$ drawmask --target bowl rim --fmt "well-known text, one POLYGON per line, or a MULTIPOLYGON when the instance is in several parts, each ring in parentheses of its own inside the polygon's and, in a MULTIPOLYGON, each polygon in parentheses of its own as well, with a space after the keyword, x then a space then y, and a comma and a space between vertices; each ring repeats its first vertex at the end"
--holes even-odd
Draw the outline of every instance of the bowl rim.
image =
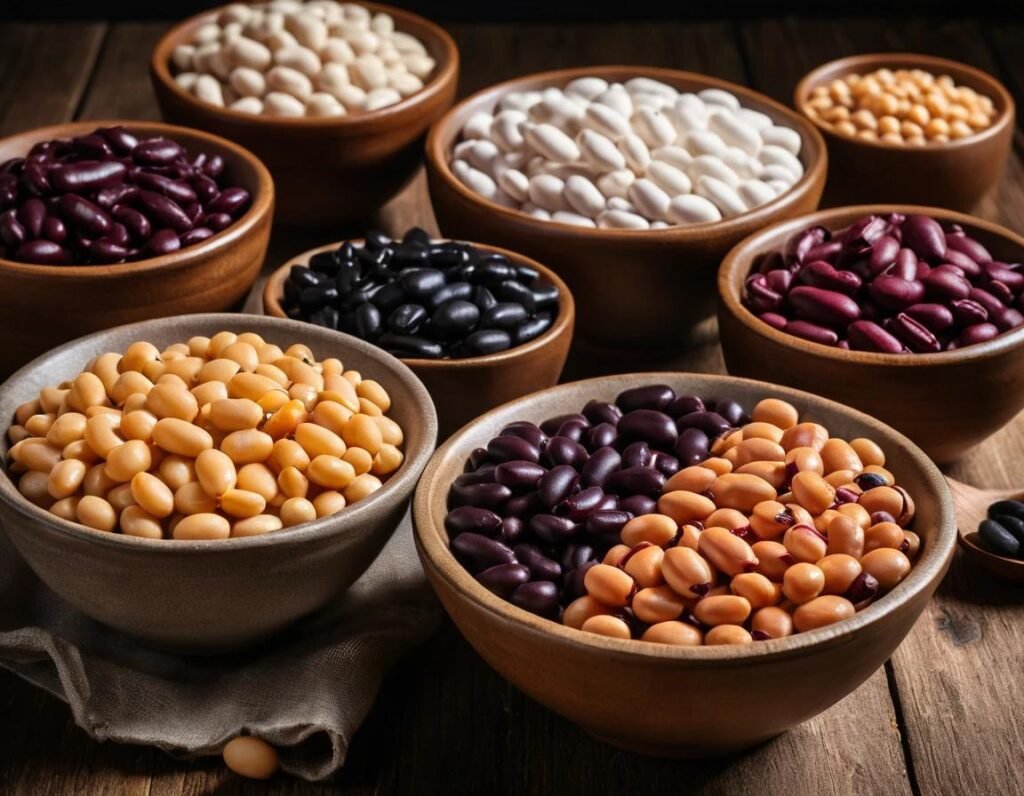
POLYGON ((867 53, 842 57, 820 64, 802 77, 794 89, 793 103, 798 113, 808 120, 823 134, 864 147, 901 153, 912 152, 935 152, 954 151, 984 142, 1001 134, 1008 126, 1012 126, 1015 118, 1015 103, 1013 97, 999 79, 986 71, 958 61, 929 55, 907 52, 867 53), (998 111, 995 121, 988 127, 963 138, 944 142, 928 141, 922 146, 863 139, 837 130, 823 121, 810 116, 804 108, 812 89, 825 83, 824 74, 832 72, 851 73, 864 66, 899 68, 924 68, 930 71, 943 70, 965 75, 973 82, 985 86, 984 93, 990 96, 998 111))
MULTIPOLYGON (((397 377, 409 387, 418 418, 426 432, 423 447, 414 451, 404 450, 405 458, 399 470, 377 491, 338 513, 295 526, 255 536, 214 540, 151 539, 110 532, 96 531, 56 516, 23 498, 18 491, 5 466, 0 463, 0 502, 25 519, 41 524, 50 532, 88 543, 129 550, 199 555, 223 554, 286 545, 296 546, 348 530, 376 510, 381 498, 406 487, 411 491, 434 450, 438 430, 436 410, 428 392, 420 379, 402 362, 385 351, 352 336, 332 330, 322 329, 324 334, 335 337, 339 348, 358 351, 372 357, 382 357, 397 377)), ((227 329, 244 327, 248 323, 272 324, 295 334, 298 342, 309 325, 296 321, 246 313, 203 313, 142 321, 111 328, 75 339, 33 359, 0 384, 0 399, 9 391, 16 390, 18 382, 35 370, 47 368, 52 359, 75 347, 114 332, 143 334, 151 326, 182 328, 181 335, 188 334, 189 323, 218 322, 227 329)), ((326 344, 313 342, 314 347, 326 344)))
POLYGON ((256 187, 249 209, 229 226, 200 242, 168 254, 123 263, 86 265, 56 265, 25 263, 0 257, 0 274, 62 278, 74 277, 104 279, 141 274, 162 269, 172 270, 189 265, 194 261, 237 243, 273 211, 275 200, 274 183, 268 169, 255 154, 235 142, 204 130, 154 121, 114 119, 76 121, 34 128, 4 137, 0 142, 4 144, 18 142, 22 139, 45 140, 64 138, 99 128, 122 126, 132 132, 165 136, 177 140, 174 136, 183 134, 204 141, 231 152, 256 176, 256 187))
MULTIPOLYGON (((460 58, 456 42, 445 29, 428 19, 403 8, 364 0, 359 4, 376 13, 387 13, 400 23, 412 22, 425 30, 436 44, 439 56, 434 72, 420 90, 391 105, 372 111, 362 111, 337 117, 282 117, 246 113, 202 102, 180 87, 171 74, 169 65, 173 48, 183 41, 185 34, 205 23, 213 21, 227 6, 221 5, 194 15, 176 24, 161 36, 151 53, 150 68, 152 79, 179 99, 219 119, 253 127, 257 130, 273 128, 289 130, 311 130, 324 129, 360 131, 364 126, 368 126, 413 112, 418 106, 442 94, 455 80, 459 72, 460 58)), ((421 41, 429 51, 429 42, 421 41)))
POLYGON ((897 212, 907 215, 927 215, 939 220, 961 224, 968 232, 972 227, 1000 237, 1020 248, 1024 257, 1024 237, 1001 225, 960 212, 934 207, 899 204, 872 204, 835 207, 780 221, 757 231, 742 241, 727 253, 719 268, 718 279, 719 313, 727 312, 751 332, 776 344, 798 350, 808 356, 861 365, 904 367, 924 367, 963 363, 993 358, 1024 343, 1024 325, 1000 334, 991 340, 948 351, 914 354, 896 354, 842 349, 817 343, 777 330, 757 318, 741 301, 742 282, 748 276, 755 257, 766 252, 766 241, 784 228, 791 234, 809 226, 822 225, 833 231, 840 225, 845 225, 862 216, 897 212))
MULTIPOLYGON (((544 280, 556 286, 560 290, 558 312, 548 330, 526 343, 492 354, 454 359, 398 358, 411 368, 423 370, 449 370, 497 367, 545 347, 574 327, 575 315, 575 301, 567 285, 554 271, 528 256, 490 244, 440 238, 432 238, 432 242, 455 242, 464 243, 489 252, 503 255, 522 264, 535 268, 544 280)), ((347 242, 356 245, 364 245, 365 239, 353 238, 322 245, 294 256, 277 268, 268 276, 264 285, 262 300, 264 314, 274 317, 287 318, 283 311, 277 289, 282 285, 288 270, 294 265, 302 265, 315 254, 336 249, 347 242)))
POLYGON ((418 550, 427 565, 462 598, 502 621, 514 623, 518 630, 562 644, 574 644, 628 661, 665 664, 682 663, 699 666, 721 665, 724 660, 737 665, 750 661, 782 660, 804 654, 809 648, 849 643, 858 632, 908 603, 933 582, 937 583, 953 557, 958 535, 954 503, 948 486, 937 466, 911 440, 880 421, 860 411, 807 392, 755 380, 716 374, 676 372, 650 372, 616 375, 560 385, 511 401, 484 414, 455 433, 435 452, 422 475, 413 500, 414 531, 418 550), (435 484, 443 460, 479 426, 491 423, 497 416, 541 396, 549 396, 591 384, 618 391, 630 387, 681 377, 708 380, 724 389, 739 382, 802 406, 817 406, 840 412, 888 437, 908 454, 933 489, 938 508, 936 533, 901 585, 850 618, 826 627, 747 645, 684 647, 611 638, 584 632, 535 615, 498 597, 476 581, 456 559, 444 541, 446 531, 434 522, 434 509, 446 499, 449 484, 435 484), (433 494, 440 485, 444 492, 433 494))
POLYGON ((751 88, 700 73, 659 67, 620 64, 570 68, 531 73, 488 86, 457 102, 430 128, 425 147, 428 172, 432 170, 463 198, 504 219, 509 219, 538 231, 554 230, 563 234, 569 232, 605 240, 640 239, 676 243, 705 238, 709 234, 726 236, 747 225, 754 227, 765 222, 778 211, 796 203, 810 192, 818 182, 824 180, 828 161, 827 147, 819 130, 800 113, 751 88), (536 219, 520 210, 507 207, 480 196, 461 183, 451 171, 446 154, 449 144, 454 142, 459 133, 454 124, 456 118, 469 106, 491 97, 496 99, 524 84, 563 85, 578 77, 590 76, 615 79, 624 73, 637 77, 655 78, 670 84, 681 81, 696 82, 706 88, 722 89, 755 102, 770 109, 801 137, 801 154, 807 149, 809 140, 818 157, 806 164, 803 174, 791 187, 767 203, 730 218, 696 224, 671 226, 661 229, 633 229, 587 228, 552 220, 536 219))

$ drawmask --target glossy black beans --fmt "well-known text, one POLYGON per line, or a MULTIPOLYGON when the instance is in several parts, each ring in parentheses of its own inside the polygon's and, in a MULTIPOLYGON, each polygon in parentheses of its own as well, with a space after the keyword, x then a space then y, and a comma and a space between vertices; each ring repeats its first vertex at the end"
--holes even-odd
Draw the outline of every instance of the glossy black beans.
POLYGON ((981 522, 978 528, 978 536, 983 547, 1000 556, 1024 560, 1024 502, 1010 499, 993 502, 989 507, 986 519, 981 522))
MULTIPOLYGON (((558 289, 542 283, 535 268, 515 268, 504 256, 492 254, 465 243, 451 242, 432 243, 424 230, 412 229, 397 242, 378 232, 369 233, 364 247, 346 242, 333 252, 321 252, 311 257, 308 270, 333 279, 339 294, 330 304, 311 309, 299 302, 294 268, 285 283, 282 305, 287 316, 329 326, 333 316, 322 312, 328 305, 338 310, 337 328, 375 343, 397 356, 408 358, 463 358, 493 355, 538 339, 554 325, 558 307, 558 289), (376 307, 384 320, 380 325, 363 323, 369 311, 359 308, 368 301, 376 307)), ((223 190, 211 202, 209 212, 230 208, 233 195, 223 190)), ((201 200, 209 187, 200 189, 193 183, 189 189, 201 200)), ((154 188, 164 184, 152 181, 154 188)))

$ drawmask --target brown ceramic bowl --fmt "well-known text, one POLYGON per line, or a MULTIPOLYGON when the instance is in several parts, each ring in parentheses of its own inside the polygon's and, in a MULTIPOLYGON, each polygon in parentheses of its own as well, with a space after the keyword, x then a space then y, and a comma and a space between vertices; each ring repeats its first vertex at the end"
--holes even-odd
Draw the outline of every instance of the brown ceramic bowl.
MULTIPOLYGON (((96 531, 62 520, 25 500, 5 472, 0 473, 0 522, 13 544, 41 579, 64 600, 94 619, 154 645, 190 652, 213 652, 258 641, 319 608, 352 584, 374 559, 404 515, 416 481, 434 449, 437 429, 433 403, 419 379, 395 358, 353 337, 292 321, 255 315, 205 314, 133 324, 90 335, 45 354, 24 367, 0 387, 0 417, 5 425, 18 404, 36 397, 40 389, 76 375, 89 359, 103 352, 124 350, 132 341, 147 340, 160 346, 222 331, 253 331, 281 347, 303 341, 320 357, 335 357, 380 381, 394 401, 390 415, 403 427, 405 462, 380 490, 336 515, 261 536, 217 541, 152 540, 96 531)), ((0 440, 0 461, 6 460, 8 444, 5 433, 0 440)))
POLYGON ((859 139, 836 131, 827 123, 811 118, 827 142, 830 164, 827 191, 829 205, 884 202, 931 205, 969 211, 1000 178, 1008 156, 1015 127, 1015 108, 1013 98, 1002 84, 988 73, 961 63, 931 56, 903 53, 882 53, 853 56, 829 62, 808 73, 799 83, 794 93, 794 105, 801 113, 814 88, 855 72, 863 74, 885 67, 927 70, 936 75, 949 74, 958 85, 967 86, 993 99, 997 114, 992 126, 974 135, 955 141, 917 146, 859 139))
POLYGON ((8 375, 27 361, 57 345, 96 330, 150 318, 230 309, 247 294, 263 263, 269 239, 274 202, 274 185, 266 168, 252 153, 232 142, 206 132, 151 122, 109 120, 67 123, 28 131, 0 140, 0 161, 22 156, 37 142, 85 134, 99 127, 122 125, 137 135, 170 137, 193 152, 206 151, 224 157, 228 182, 246 188, 253 197, 251 208, 230 227, 198 244, 164 256, 115 265, 55 266, 28 264, 0 258, 0 315, 6 327, 0 339, 0 377, 8 375))
POLYGON ((151 56, 150 75, 164 119, 209 130, 246 146, 262 158, 275 178, 279 197, 276 220, 291 226, 314 227, 363 222, 407 184, 421 164, 423 139, 429 126, 452 104, 458 80, 459 58, 455 43, 445 30, 421 17, 396 7, 367 2, 361 4, 375 12, 386 12, 394 18, 396 29, 419 38, 438 65, 421 91, 381 110, 332 118, 283 118, 251 115, 201 102, 176 84, 170 70, 170 54, 178 44, 189 42, 197 28, 215 19, 221 9, 204 12, 176 25, 159 40, 151 56))
POLYGON ((827 158, 823 140, 808 120, 766 97, 747 88, 699 74, 651 67, 608 66, 567 69, 531 75, 492 86, 460 102, 432 128, 427 141, 427 170, 433 206, 442 232, 449 237, 481 241, 517 250, 548 265, 565 279, 579 302, 579 335, 605 348, 671 349, 686 341, 696 324, 714 312, 713 274, 725 253, 746 235, 772 222, 817 209, 824 182, 827 158), (478 110, 491 109, 504 93, 562 85, 586 74, 619 81, 638 76, 654 78, 687 92, 719 87, 735 94, 746 107, 766 113, 775 121, 798 131, 804 141, 800 157, 806 172, 791 190, 760 208, 721 222, 651 231, 592 229, 535 219, 522 212, 490 202, 465 187, 449 169, 449 157, 465 121, 478 110))
MULTIPOLYGON (((575 307, 571 292, 559 276, 543 265, 519 254, 495 247, 471 244, 492 252, 501 254, 518 265, 526 265, 539 271, 543 281, 557 285, 561 295, 557 316, 553 324, 545 333, 526 344, 499 353, 469 358, 440 360, 409 358, 401 360, 423 381, 435 401, 441 440, 487 410, 513 399, 555 385, 558 381, 567 357, 573 334, 575 307)), ((284 284, 292 265, 305 265, 313 255, 325 251, 333 251, 341 245, 339 241, 299 254, 272 273, 264 287, 263 306, 266 315, 287 318, 282 306, 284 284)))
POLYGON ((993 553, 983 547, 979 540, 977 530, 958 534, 958 542, 966 557, 1001 579, 1013 583, 1024 583, 1024 560, 1010 558, 993 553))
POLYGON ((916 621, 949 565, 956 539, 956 523, 950 491, 935 465, 905 437, 864 414, 816 396, 773 385, 730 377, 687 374, 650 373, 607 377, 563 385, 499 407, 460 431, 435 453, 421 480, 414 501, 414 520, 418 546, 428 577, 454 622, 483 658, 519 689, 607 742, 647 754, 688 757, 727 753, 763 742, 824 710, 854 690, 885 662, 916 621), (887 466, 915 498, 918 512, 913 528, 923 539, 922 552, 910 574, 900 586, 850 619, 818 630, 751 645, 685 648, 615 639, 582 632, 536 616, 506 602, 479 584, 451 555, 444 525, 448 490, 472 450, 486 444, 505 424, 517 420, 540 421, 550 416, 577 411, 590 399, 611 400, 622 390, 651 383, 666 383, 681 393, 735 399, 748 406, 765 397, 778 397, 793 403, 805 418, 825 424, 833 433, 848 438, 864 436, 876 439, 887 455, 887 466))
POLYGON ((1024 326, 986 342, 957 350, 930 354, 897 355, 845 350, 817 344, 779 331, 760 321, 740 303, 743 283, 759 255, 783 248, 788 237, 807 227, 820 224, 831 230, 842 229, 865 214, 893 212, 927 214, 941 221, 958 223, 988 248, 995 258, 1017 263, 1024 259, 1024 238, 993 223, 939 208, 896 205, 871 205, 830 209, 774 225, 749 237, 727 254, 719 274, 719 328, 726 367, 731 374, 768 380, 802 389, 857 407, 902 431, 939 463, 949 463, 998 430, 1024 408, 1024 326))

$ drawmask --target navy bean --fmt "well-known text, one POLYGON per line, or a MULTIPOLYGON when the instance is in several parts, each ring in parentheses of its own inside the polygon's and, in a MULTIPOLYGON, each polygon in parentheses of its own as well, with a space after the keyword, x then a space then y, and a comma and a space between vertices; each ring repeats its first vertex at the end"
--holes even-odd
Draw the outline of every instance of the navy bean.
POLYGON ((664 475, 653 467, 632 467, 617 471, 607 478, 604 485, 605 491, 622 496, 645 495, 652 497, 658 495, 666 479, 664 475))
POLYGON ((594 486, 582 490, 565 498, 554 507, 554 511, 557 515, 566 516, 576 522, 583 520, 602 503, 604 496, 604 491, 600 487, 594 486))
POLYGON ((537 493, 542 504, 549 509, 553 509, 556 505, 578 490, 580 485, 580 475, 571 465, 557 465, 544 474, 539 480, 537 487, 537 493))
POLYGON ((451 542, 451 549, 456 558, 472 573, 476 574, 493 566, 515 563, 515 558, 512 550, 502 543, 479 534, 468 532, 454 537, 451 542))
POLYGON ((520 586, 512 593, 511 602, 527 611, 543 617, 554 618, 558 610, 558 601, 559 593, 558 588, 555 584, 548 581, 533 581, 520 586))
POLYGON ((562 567, 560 563, 548 557, 535 545, 527 543, 521 543, 514 547, 513 551, 517 561, 527 568, 532 579, 537 580, 556 581, 562 576, 562 567))
POLYGON ((577 468, 583 467, 588 460, 588 454, 586 450, 580 443, 565 437, 554 436, 550 438, 545 448, 543 457, 544 463, 550 466, 567 465, 577 468))
POLYGON ((450 537, 469 532, 484 535, 494 539, 501 531, 503 519, 493 512, 483 508, 468 506, 460 506, 451 510, 445 517, 445 528, 450 537))
POLYGON ((494 471, 495 481, 510 488, 513 492, 536 489, 539 481, 546 472, 545 468, 536 462, 517 460, 503 462, 496 467, 494 471))
POLYGON ((516 589, 530 580, 531 574, 527 567, 520 564, 511 563, 496 565, 476 574, 474 578, 486 588, 503 599, 509 599, 516 589))

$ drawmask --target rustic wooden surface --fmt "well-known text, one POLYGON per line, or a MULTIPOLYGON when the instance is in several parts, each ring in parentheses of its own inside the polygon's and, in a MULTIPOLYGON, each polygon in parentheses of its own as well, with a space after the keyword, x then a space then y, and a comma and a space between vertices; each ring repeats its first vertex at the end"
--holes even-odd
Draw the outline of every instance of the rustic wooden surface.
MULTIPOLYGON (((0 674, 0 794, 129 794, 407 792, 503 793, 640 792, 855 794, 1006 794, 1024 791, 1024 724, 1017 718, 1024 699, 1024 589, 1000 585, 958 558, 935 600, 891 661, 855 693, 825 713, 756 750, 726 759, 685 763, 647 759, 604 746, 520 694, 490 671, 450 626, 413 653, 389 677, 370 716, 354 740, 347 764, 332 783, 314 786, 280 777, 267 784, 239 781, 216 759, 185 763, 150 749, 94 743, 73 724, 67 706, 4 672, 0 674)), ((462 94, 522 73, 579 64, 639 63, 691 69, 746 83, 788 104, 797 78, 818 63, 846 54, 882 50, 917 50, 966 61, 998 74, 1021 101, 1024 90, 1024 22, 866 18, 862 17, 575 25, 452 25, 463 56, 462 94)), ((165 26, 159 23, 0 24, 0 134, 75 118, 157 118, 146 69, 150 49, 165 26)), ((991 489, 1024 485, 1024 417, 1020 418, 949 471, 962 480, 991 489)), ((1014 155, 998 188, 981 204, 979 214, 1019 230, 1024 229, 1024 135, 1018 130, 1014 155)), ((420 177, 381 214, 385 229, 397 232, 414 223, 434 227, 424 182, 420 177)), ((722 362, 710 327, 707 345, 679 356, 679 369, 722 371, 722 362)), ((266 270, 320 241, 317 236, 276 236, 266 270)))

